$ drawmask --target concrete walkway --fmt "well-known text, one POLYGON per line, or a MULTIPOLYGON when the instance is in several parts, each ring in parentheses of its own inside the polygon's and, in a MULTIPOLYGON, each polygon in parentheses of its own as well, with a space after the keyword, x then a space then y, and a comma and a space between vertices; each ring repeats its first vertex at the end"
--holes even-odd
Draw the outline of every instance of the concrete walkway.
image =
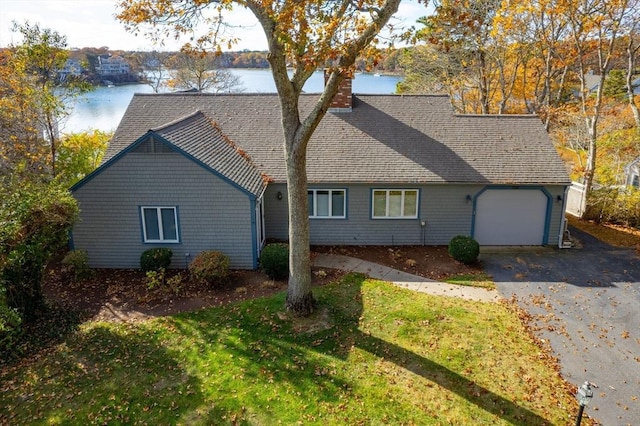
POLYGON ((372 278, 390 282, 397 286, 433 295, 442 296, 458 297, 463 299, 488 302, 494 302, 501 299, 497 291, 474 287, 455 285, 440 282, 411 274, 378 264, 346 256, 321 253, 316 256, 314 260, 314 266, 362 273, 372 278))

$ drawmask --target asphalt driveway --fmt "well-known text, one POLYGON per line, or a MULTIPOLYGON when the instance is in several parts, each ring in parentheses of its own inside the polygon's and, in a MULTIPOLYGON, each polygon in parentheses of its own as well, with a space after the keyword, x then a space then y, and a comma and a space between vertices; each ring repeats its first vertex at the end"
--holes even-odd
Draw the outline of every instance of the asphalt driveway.
POLYGON ((628 425, 640 425, 640 259, 635 251, 609 246, 584 233, 571 229, 572 234, 580 241, 581 247, 567 250, 545 248, 534 250, 507 250, 480 253, 486 272, 492 276, 501 295, 506 298, 516 297, 519 304, 531 314, 539 337, 546 340, 560 361, 563 376, 571 383, 577 386, 587 380, 597 385, 593 399, 584 412, 607 426, 628 425))

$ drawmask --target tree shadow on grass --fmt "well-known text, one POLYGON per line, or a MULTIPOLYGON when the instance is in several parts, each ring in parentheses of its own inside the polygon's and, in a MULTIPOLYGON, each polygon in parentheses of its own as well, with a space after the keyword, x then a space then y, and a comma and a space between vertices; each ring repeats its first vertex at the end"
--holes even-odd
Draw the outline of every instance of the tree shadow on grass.
MULTIPOLYGON (((321 307, 312 319, 297 319, 288 317, 282 311, 284 294, 229 308, 225 313, 215 310, 173 317, 170 322, 190 341, 201 342, 201 351, 214 350, 219 347, 233 354, 233 366, 229 363, 229 368, 239 369, 243 383, 272 383, 279 393, 297 393, 300 399, 313 401, 316 406, 324 404, 325 409, 343 398, 354 396, 346 390, 354 386, 351 379, 326 371, 327 359, 335 358, 345 361, 352 353, 354 347, 392 363, 438 385, 503 420, 517 424, 543 425, 551 423, 532 411, 499 395, 456 372, 428 358, 360 330, 359 321, 363 313, 362 285, 366 277, 352 273, 343 282, 318 291, 321 307)), ((276 394, 266 391, 242 394, 243 403, 259 411, 267 408, 276 394)), ((294 413, 291 421, 300 420, 300 413, 294 413)), ((263 413, 267 420, 279 419, 268 414, 263 413)), ((236 408, 226 404, 230 411, 236 408)))
POLYGON ((367 277, 360 275, 350 275, 351 282, 344 281, 346 285, 342 285, 331 297, 328 302, 338 310, 342 310, 345 319, 352 323, 347 327, 354 330, 354 346, 392 363, 441 386, 488 412, 509 422, 517 424, 539 425, 550 424, 550 422, 524 407, 518 405, 512 401, 499 395, 456 372, 428 358, 410 351, 405 348, 367 333, 362 332, 358 327, 364 308, 362 296, 362 286, 367 277), (352 301, 346 305, 344 301, 352 301), (344 310, 343 306, 350 307, 344 310))
MULTIPOLYGON (((28 365, 5 371, 0 374, 1 391, 0 395, 0 424, 27 424, 35 422, 62 424, 126 424, 136 420, 153 424, 172 423, 190 415, 203 403, 198 378, 188 373, 172 353, 148 330, 124 324, 97 324, 71 338, 64 344, 28 365)), ((221 413, 209 413, 220 419, 221 413)))

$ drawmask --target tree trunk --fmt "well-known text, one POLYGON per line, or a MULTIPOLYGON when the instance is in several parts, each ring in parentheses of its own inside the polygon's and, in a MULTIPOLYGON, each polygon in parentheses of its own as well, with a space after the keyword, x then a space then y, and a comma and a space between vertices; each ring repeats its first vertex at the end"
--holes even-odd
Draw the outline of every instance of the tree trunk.
MULTIPOLYGON (((290 271, 286 304, 286 310, 297 316, 308 316, 314 311, 316 304, 312 294, 311 285, 310 243, 307 198, 306 148, 306 144, 296 143, 289 143, 287 140, 285 149, 286 159, 289 212, 289 253, 290 271)), ((285 137, 295 137, 290 133, 285 132, 285 137)))
POLYGON ((634 46, 633 36, 629 34, 629 41, 626 48, 627 52, 628 63, 626 79, 626 85, 629 104, 633 114, 637 129, 640 129, 640 111, 638 106, 635 102, 633 82, 633 78, 635 69, 635 62, 638 46, 634 46))

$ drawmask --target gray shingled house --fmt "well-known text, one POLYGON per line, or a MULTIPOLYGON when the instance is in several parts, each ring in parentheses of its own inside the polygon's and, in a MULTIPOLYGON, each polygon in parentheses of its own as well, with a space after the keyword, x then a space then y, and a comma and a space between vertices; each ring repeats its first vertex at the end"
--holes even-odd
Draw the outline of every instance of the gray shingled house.
MULTIPOLYGON (((311 243, 325 245, 446 245, 455 234, 471 235, 483 245, 557 245, 562 237, 565 193, 570 182, 566 170, 537 116, 455 115, 446 96, 346 95, 335 102, 318 127, 308 147, 308 188, 311 243)), ((183 267, 200 251, 214 249, 229 254, 234 268, 256 268, 259 253, 266 239, 286 240, 288 233, 285 162, 283 156, 279 102, 276 94, 213 94, 183 93, 135 95, 114 135, 101 166, 71 189, 82 211, 72 239, 75 248, 87 250, 92 267, 138 267, 140 253, 149 247, 164 246, 174 250, 173 267, 183 267)), ((311 108, 319 95, 306 94, 301 97, 302 113, 311 108)))

